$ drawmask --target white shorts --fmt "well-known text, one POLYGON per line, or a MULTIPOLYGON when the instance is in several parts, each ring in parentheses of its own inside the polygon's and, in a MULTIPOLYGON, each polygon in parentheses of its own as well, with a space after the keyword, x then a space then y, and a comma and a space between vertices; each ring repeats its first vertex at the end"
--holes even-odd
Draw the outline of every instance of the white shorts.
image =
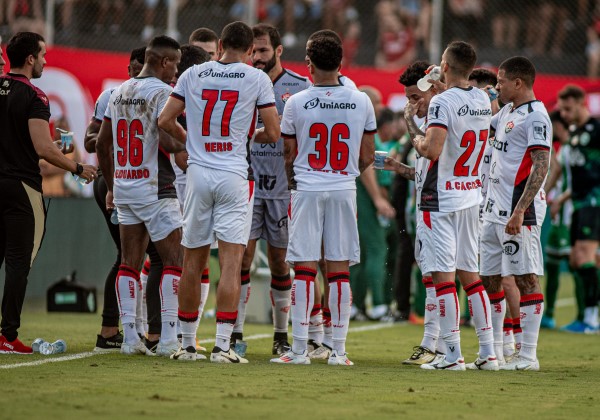
POLYGON ((183 209, 185 200, 186 190, 186 186, 187 182, 175 182, 174 184, 180 206, 183 213, 183 209))
POLYGON ((289 240, 286 259, 291 264, 301 261, 318 261, 321 257, 321 242, 324 247, 324 259, 331 261, 349 261, 350 266, 360 262, 360 251, 357 222, 356 190, 351 190, 317 192, 309 191, 292 191, 289 218, 289 240))
POLYGON ((250 240, 262 239, 266 240, 270 245, 279 248, 287 248, 288 242, 288 212, 290 200, 286 199, 265 199, 255 198, 254 202, 252 218, 252 226, 250 236, 250 240))
POLYGON ((128 225, 132 225, 144 223, 152 241, 156 242, 166 238, 172 232, 182 226, 182 215, 178 200, 174 198, 161 199, 151 204, 116 204, 118 215, 119 224, 128 225))
POLYGON ((477 205, 469 208, 450 213, 422 211, 422 222, 417 225, 417 235, 419 252, 415 252, 420 268, 423 273, 440 272, 453 272, 459 270, 470 272, 478 272, 478 220, 479 206, 477 205))
POLYGON ((500 275, 502 276, 531 274, 544 275, 543 258, 540 236, 541 232, 541 226, 522 226, 519 235, 510 235, 505 232, 505 225, 484 220, 480 241, 481 271, 482 276, 500 275))
POLYGON ((254 196, 254 183, 232 172, 209 168, 193 164, 188 167, 187 174, 187 184, 184 208, 182 245, 188 248, 196 248, 211 244, 216 239, 235 244, 247 245, 251 225, 250 220, 254 196))

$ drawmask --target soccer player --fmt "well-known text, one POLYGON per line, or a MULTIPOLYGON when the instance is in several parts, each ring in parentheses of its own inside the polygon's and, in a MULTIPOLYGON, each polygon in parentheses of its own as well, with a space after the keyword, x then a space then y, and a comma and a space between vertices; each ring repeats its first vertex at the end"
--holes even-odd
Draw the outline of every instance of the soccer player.
MULTIPOLYGON (((342 46, 342 41, 339 35, 335 31, 327 29, 323 29, 315 32, 309 36, 307 41, 306 48, 307 53, 312 41, 321 38, 326 38, 331 39, 335 42, 342 46)), ((358 90, 357 86, 351 79, 346 76, 342 75, 338 69, 338 82, 342 85, 355 90, 358 90)), ((307 54, 305 58, 307 65, 309 65, 309 58, 307 54)))
POLYGON ((248 155, 257 107, 264 126, 256 132, 256 140, 274 144, 280 137, 279 121, 271 81, 266 73, 245 64, 252 56, 254 35, 251 28, 242 22, 232 22, 223 29, 218 46, 224 51, 220 61, 214 61, 190 68, 180 77, 173 93, 159 119, 159 126, 183 142, 188 135, 187 149, 189 157, 187 192, 184 207, 184 268, 179 291, 179 316, 182 334, 182 346, 171 358, 179 360, 196 361, 195 328, 200 300, 200 291, 198 279, 207 262, 211 244, 218 239, 221 276, 217 290, 216 341, 210 360, 216 363, 248 363, 230 347, 230 339, 236 318, 240 291, 240 277, 242 258, 249 236, 254 184, 249 178, 248 155), (187 133, 175 119, 186 109, 187 133))
POLYGON ((595 264, 600 238, 600 123, 597 118, 592 118, 585 104, 585 93, 580 87, 571 85, 564 88, 559 94, 558 106, 562 117, 567 123, 576 126, 570 132, 569 148, 567 157, 570 183, 570 195, 564 194, 563 201, 570 197, 574 208, 571 225, 571 266, 575 268, 577 274, 581 279, 585 301, 583 325, 579 330, 588 333, 594 333, 599 331, 598 312, 598 275, 595 264))
POLYGON ((65 157, 64 153, 71 153, 73 148, 62 147, 62 152, 53 142, 49 125, 50 112, 48 96, 31 83, 31 79, 40 78, 46 63, 46 46, 43 36, 30 32, 18 32, 8 41, 7 54, 12 70, 0 77, 0 124, 2 131, 0 138, 0 233, 0 267, 5 263, 5 279, 1 310, 0 354, 33 354, 32 348, 22 343, 18 338, 22 309, 26 292, 29 271, 40 248, 44 233, 46 212, 42 194, 42 178, 39 165, 40 157, 50 164, 78 175, 89 182, 95 178, 97 170, 93 166, 77 163, 65 157))
POLYGON ((199 28, 194 30, 190 36, 188 43, 191 45, 199 47, 205 50, 210 56, 210 61, 215 61, 219 59, 220 53, 218 46, 218 37, 216 33, 210 29, 206 28, 199 28))
MULTIPOLYGON (((441 80, 434 83, 439 90, 447 89, 432 98, 428 110, 428 126, 425 133, 420 131, 412 119, 407 119, 408 129, 417 153, 430 160, 425 176, 419 206, 424 220, 418 231, 422 272, 431 272, 436 294, 436 301, 440 316, 440 333, 446 344, 447 350, 445 358, 439 362, 420 365, 425 369, 466 370, 460 347, 459 308, 454 279, 456 273, 468 297, 479 341, 479 355, 485 362, 485 369, 497 370, 498 366, 494 352, 489 300, 478 274, 478 220, 481 182, 479 178, 479 167, 483 151, 483 144, 487 140, 492 112, 489 98, 483 91, 470 86, 468 79, 477 58, 472 46, 464 42, 451 42, 443 53, 441 64, 441 80)), ((419 99, 417 106, 425 100, 419 99)))
MULTIPOLYGON (((513 57, 506 60, 499 66, 497 88, 502 102, 506 104, 493 118, 491 125, 495 131, 487 194, 480 240, 481 274, 487 285, 491 296, 501 292, 501 276, 513 276, 521 293, 520 308, 521 327, 523 331, 522 343, 518 354, 499 368, 505 370, 540 370, 536 352, 541 319, 543 314, 543 296, 538 278, 543 273, 542 250, 540 240, 541 226, 545 217, 546 205, 543 185, 548 171, 552 132, 552 126, 547 112, 543 104, 535 99, 533 88, 535 77, 535 67, 526 57, 513 57)), ((472 368, 485 368, 485 358, 480 355, 472 368)))
POLYGON ((333 349, 328 360, 329 365, 353 365, 346 355, 345 344, 350 318, 351 296, 349 281, 349 265, 359 262, 360 254, 356 216, 356 179, 373 161, 376 126, 374 109, 367 95, 340 85, 338 75, 343 51, 340 44, 328 38, 320 38, 312 41, 308 48, 309 70, 315 85, 291 97, 286 104, 282 121, 282 130, 285 141, 285 156, 288 179, 292 192, 290 210, 290 235, 286 259, 294 266, 295 276, 292 288, 292 332, 294 339, 291 350, 270 362, 286 364, 310 364, 307 348, 310 317, 314 301, 314 285, 322 242, 327 268, 327 280, 330 284, 329 305, 331 311, 333 349))
MULTIPOLYGON (((254 143, 251 152, 251 165, 254 177, 258 181, 256 185, 250 238, 244 254, 241 273, 241 289, 237 320, 233 330, 232 340, 242 340, 247 303, 250 296, 250 270, 258 239, 261 238, 267 241, 267 253, 269 268, 271 272, 271 298, 274 330, 272 354, 280 355, 289 350, 288 335, 288 323, 292 282, 290 276, 289 267, 285 260, 286 251, 288 243, 288 209, 290 201, 283 156, 283 138, 276 143, 267 145, 254 143)), ((283 49, 279 33, 275 27, 265 24, 260 24, 253 27, 254 41, 254 50, 251 58, 253 66, 265 72, 272 81, 275 94, 275 101, 278 114, 283 114, 283 108, 291 96, 309 87, 310 83, 307 79, 282 67, 281 56, 283 49)), ((260 119, 257 126, 262 127, 260 119)))
MULTIPOLYGON (((413 354, 402 363, 409 365, 420 365, 434 361, 438 348, 444 340, 438 340, 440 331, 435 289, 432 278, 430 273, 423 272, 422 281, 426 289, 426 295, 424 321, 424 334, 420 345, 413 348, 413 354)), ((417 83, 425 74, 430 65, 423 61, 417 61, 409 66, 400 77, 399 81, 405 88, 405 93, 408 100, 404 113, 404 117, 413 121, 415 115, 419 118, 426 118, 431 99, 438 93, 435 85, 429 85, 427 90, 423 91, 417 87, 417 83)), ((420 268, 420 240, 418 236, 419 226, 423 223, 422 212, 418 209, 429 160, 417 153, 414 169, 391 158, 386 159, 386 165, 384 169, 393 170, 407 179, 415 181, 417 212, 417 236, 415 240, 415 259, 420 268)), ((427 120, 421 128, 422 132, 427 127, 427 120)), ((443 355, 445 351, 441 348, 439 354, 443 355)))
POLYGON ((172 90, 168 83, 174 78, 181 56, 180 45, 170 37, 160 36, 152 39, 147 48, 144 67, 138 76, 125 82, 113 92, 98 137, 96 147, 99 161, 108 189, 106 204, 108 210, 117 208, 121 240, 122 258, 116 282, 116 288, 122 325, 124 330, 124 341, 121 347, 122 354, 154 354, 141 342, 135 326, 136 312, 139 303, 136 296, 141 292, 139 272, 149 237, 154 244, 164 265, 160 286, 161 306, 161 337, 156 349, 156 355, 168 356, 177 350, 177 298, 178 284, 181 273, 181 212, 173 184, 175 177, 168 153, 183 150, 184 144, 178 142, 159 130, 156 119, 172 90), (111 154, 111 144, 115 150, 111 154))

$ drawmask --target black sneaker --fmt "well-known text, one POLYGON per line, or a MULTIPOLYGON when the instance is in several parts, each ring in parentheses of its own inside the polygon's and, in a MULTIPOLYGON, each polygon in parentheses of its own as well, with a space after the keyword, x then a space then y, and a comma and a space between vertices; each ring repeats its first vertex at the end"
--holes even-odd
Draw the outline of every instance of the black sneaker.
POLYGON ((96 345, 93 351, 97 353, 102 353, 119 352, 121 348, 123 341, 123 336, 120 332, 108 338, 101 337, 103 335, 97 335, 96 345))
POLYGON ((156 353, 157 346, 159 342, 159 340, 154 341, 148 340, 146 337, 144 340, 145 347, 146 346, 151 352, 156 353))
POLYGON ((273 342, 272 353, 274 355, 282 355, 290 351, 291 347, 288 341, 283 339, 281 340, 276 340, 273 342))

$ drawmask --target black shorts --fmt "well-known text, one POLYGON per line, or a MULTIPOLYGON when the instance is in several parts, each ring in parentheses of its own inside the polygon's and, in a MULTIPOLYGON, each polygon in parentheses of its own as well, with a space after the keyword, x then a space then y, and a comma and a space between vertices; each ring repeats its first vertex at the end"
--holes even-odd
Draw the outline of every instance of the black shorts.
POLYGON ((584 207, 574 212, 572 217, 571 228, 571 243, 573 246, 576 241, 583 240, 600 241, 600 207, 584 207))

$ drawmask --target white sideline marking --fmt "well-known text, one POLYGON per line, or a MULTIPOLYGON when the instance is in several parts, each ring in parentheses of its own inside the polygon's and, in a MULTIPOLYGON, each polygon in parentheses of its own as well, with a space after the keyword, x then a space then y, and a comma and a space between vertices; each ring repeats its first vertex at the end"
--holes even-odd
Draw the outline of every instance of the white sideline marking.
POLYGON ((83 353, 79 353, 67 356, 58 357, 54 358, 42 359, 31 362, 13 364, 5 365, 0 365, 0 369, 8 369, 22 367, 36 366, 48 363, 52 363, 87 358, 101 353, 87 352, 83 353))
MULTIPOLYGON (((109 354, 111 353, 84 352, 71 355, 52 358, 42 359, 30 362, 12 364, 4 365, 0 365, 0 369, 8 369, 24 367, 37 366, 48 363, 63 362, 73 360, 82 359, 98 355, 109 354)), ((380 324, 370 325, 352 328, 349 329, 349 333, 370 331, 388 328, 399 325, 398 324, 388 323, 382 323, 380 324)), ((245 337, 245 341, 257 340, 262 339, 271 338, 273 334, 256 334, 245 337)), ((214 343, 215 339, 206 339, 198 341, 202 344, 214 343)))

